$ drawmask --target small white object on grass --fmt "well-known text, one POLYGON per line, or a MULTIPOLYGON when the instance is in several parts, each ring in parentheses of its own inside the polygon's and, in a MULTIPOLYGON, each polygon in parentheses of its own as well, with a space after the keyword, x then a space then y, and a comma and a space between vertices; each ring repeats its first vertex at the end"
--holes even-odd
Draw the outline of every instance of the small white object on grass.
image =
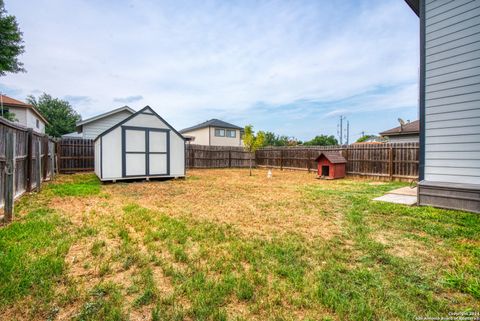
POLYGON ((267 174, 267 178, 270 178, 268 179, 272 178, 273 175, 271 170, 269 169, 267 174))

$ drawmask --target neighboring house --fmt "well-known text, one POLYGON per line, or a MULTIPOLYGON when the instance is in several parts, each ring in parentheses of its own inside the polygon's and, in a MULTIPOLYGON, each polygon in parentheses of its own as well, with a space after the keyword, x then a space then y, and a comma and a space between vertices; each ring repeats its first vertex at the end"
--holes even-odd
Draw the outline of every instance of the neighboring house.
POLYGON ((95 139, 98 135, 135 113, 135 111, 128 106, 124 106, 96 116, 77 122, 76 127, 77 131, 63 135, 62 138, 74 138, 95 139))
POLYGON ((45 133, 45 125, 49 123, 47 121, 45 118, 34 106, 12 98, 4 95, 0 95, 0 112, 7 112, 15 114, 15 122, 32 129, 37 132, 41 133, 45 133))
POLYGON ((185 138, 179 133, 151 108, 147 106, 108 129, 95 138, 95 172, 101 181, 114 181, 124 179, 131 179, 161 177, 185 177, 185 138))
POLYGON ((192 144, 215 146, 243 146, 242 138, 243 132, 243 128, 217 119, 212 119, 197 125, 184 129, 179 132, 192 144))
POLYGON ((381 136, 388 138, 388 142, 395 143, 400 142, 398 143, 409 142, 419 142, 420 121, 416 120, 416 121, 406 123, 406 124, 396 127, 380 133, 381 136))
POLYGON ((419 204, 471 211, 480 213, 480 24, 480 1, 457 0, 453 1, 440 0, 433 1, 405 0, 420 18, 420 136, 419 183, 419 204))

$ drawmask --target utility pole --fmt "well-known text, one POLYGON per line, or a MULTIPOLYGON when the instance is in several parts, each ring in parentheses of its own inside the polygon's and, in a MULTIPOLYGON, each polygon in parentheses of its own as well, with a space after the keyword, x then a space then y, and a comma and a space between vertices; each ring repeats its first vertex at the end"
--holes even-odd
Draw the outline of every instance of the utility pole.
POLYGON ((347 119, 347 128, 346 141, 346 145, 349 145, 349 122, 347 119))
MULTIPOLYGON (((342 115, 341 117, 340 115, 339 130, 339 137, 340 145, 343 145, 343 139, 344 135, 343 130, 343 122, 346 118, 346 117, 342 115)), ((347 142, 348 144, 348 140, 347 138, 347 142)))
MULTIPOLYGON (((340 115, 340 123, 337 125, 338 137, 340 141, 340 145, 343 145, 343 136, 344 138, 343 129, 343 121, 348 118, 346 117, 342 115, 341 117, 340 115)), ((347 138, 347 145, 348 143, 348 136, 347 138)), ((347 121, 347 126, 348 126, 348 122, 347 121)), ((348 131, 348 127, 347 128, 348 131)))

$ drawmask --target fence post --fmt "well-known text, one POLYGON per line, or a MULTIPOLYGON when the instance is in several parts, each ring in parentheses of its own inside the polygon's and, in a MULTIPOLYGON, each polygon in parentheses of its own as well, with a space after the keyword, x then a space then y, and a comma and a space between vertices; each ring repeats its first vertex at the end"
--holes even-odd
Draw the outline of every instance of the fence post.
POLYGON ((392 181, 393 179, 393 149, 392 145, 390 145, 389 152, 389 180, 392 181))
POLYGON ((283 170, 283 149, 284 148, 280 149, 280 170, 283 170))
POLYGON ((36 188, 37 192, 39 192, 41 188, 41 172, 42 166, 41 153, 40 151, 41 147, 41 143, 40 139, 37 143, 36 158, 36 168, 37 166, 36 175, 36 184, 37 184, 36 188))
POLYGON ((26 177, 27 183, 26 190, 27 192, 31 192, 32 188, 32 181, 33 177, 32 176, 33 156, 33 131, 32 129, 28 129, 27 134, 27 155, 26 162, 27 170, 26 177))
POLYGON ((15 166, 16 168, 15 159, 15 149, 16 145, 15 134, 12 132, 7 132, 6 139, 6 149, 5 153, 6 161, 5 172, 5 176, 4 213, 4 221, 9 222, 12 220, 14 211, 14 199, 15 191, 14 193, 15 183, 15 166))
POLYGON ((62 140, 60 140, 56 145, 56 160, 57 174, 60 174, 61 158, 62 140))
POLYGON ((43 142, 43 155, 44 153, 43 160, 43 180, 45 181, 47 177, 48 171, 48 137, 44 137, 42 138, 43 142))
POLYGON ((233 167, 231 165, 231 151, 229 148, 228 155, 228 160, 229 168, 233 167))
POLYGON ((52 180, 54 179, 55 171, 55 150, 56 144, 57 143, 53 142, 52 143, 51 153, 50 150, 50 146, 49 149, 50 161, 51 165, 50 174, 51 175, 50 180, 52 180))

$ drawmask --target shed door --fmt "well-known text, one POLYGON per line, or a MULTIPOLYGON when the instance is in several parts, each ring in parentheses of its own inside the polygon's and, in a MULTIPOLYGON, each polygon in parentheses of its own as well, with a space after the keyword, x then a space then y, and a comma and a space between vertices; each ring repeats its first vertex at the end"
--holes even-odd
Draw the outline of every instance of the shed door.
POLYGON ((123 127, 122 134, 122 140, 124 148, 123 157, 123 177, 148 176, 160 176, 169 174, 169 131, 161 129, 140 128, 132 127, 123 127))
POLYGON ((124 145, 124 176, 144 176, 147 174, 146 161, 147 157, 146 140, 146 133, 144 129, 124 129, 123 133, 124 145))
POLYGON ((168 134, 170 134, 166 131, 149 130, 148 135, 149 147, 148 145, 149 152, 148 159, 149 157, 148 163, 149 175, 164 175, 168 174, 168 145, 169 139, 168 134))

